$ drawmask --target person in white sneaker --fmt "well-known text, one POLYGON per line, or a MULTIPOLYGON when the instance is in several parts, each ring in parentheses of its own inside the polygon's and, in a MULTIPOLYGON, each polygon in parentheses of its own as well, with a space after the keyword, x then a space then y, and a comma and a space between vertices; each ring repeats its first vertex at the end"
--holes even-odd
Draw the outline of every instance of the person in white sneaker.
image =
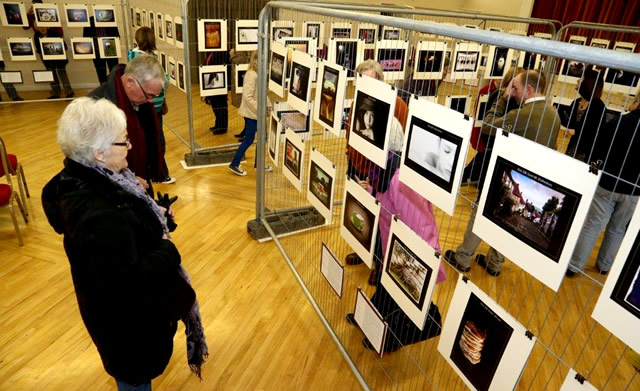
POLYGON ((246 176, 247 174, 240 165, 240 163, 246 151, 252 144, 254 140, 257 127, 257 91, 256 87, 257 81, 257 50, 251 54, 251 59, 247 71, 244 76, 242 100, 238 113, 244 118, 245 124, 243 131, 245 136, 242 142, 238 148, 229 167, 230 171, 237 175, 246 176))

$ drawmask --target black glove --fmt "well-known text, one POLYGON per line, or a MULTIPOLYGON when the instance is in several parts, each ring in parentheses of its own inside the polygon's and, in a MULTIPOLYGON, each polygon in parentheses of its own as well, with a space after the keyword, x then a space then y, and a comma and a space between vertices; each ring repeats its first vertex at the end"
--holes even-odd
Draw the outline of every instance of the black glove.
POLYGON ((165 215, 167 219, 167 226, 170 232, 174 232, 177 227, 177 225, 173 219, 173 218, 169 213, 170 206, 178 199, 178 196, 174 196, 170 198, 168 193, 163 194, 157 191, 157 198, 156 203, 160 206, 166 208, 165 215))

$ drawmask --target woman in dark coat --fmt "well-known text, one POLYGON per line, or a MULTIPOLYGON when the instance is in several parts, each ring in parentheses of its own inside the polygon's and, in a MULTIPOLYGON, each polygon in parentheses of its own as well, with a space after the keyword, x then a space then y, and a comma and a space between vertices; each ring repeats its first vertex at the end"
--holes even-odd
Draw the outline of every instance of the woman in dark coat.
POLYGON ((127 136, 125 114, 107 99, 80 98, 72 102, 65 110, 58 124, 58 141, 65 156, 64 169, 45 186, 42 197, 43 206, 49 222, 57 233, 64 235, 64 247, 70 263, 72 277, 81 315, 88 331, 100 354, 105 370, 116 379, 119 389, 151 390, 151 380, 163 372, 171 357, 177 322, 182 319, 186 327, 189 364, 198 375, 207 350, 194 292, 182 267, 180 254, 170 238, 166 219, 173 213, 159 206, 148 195, 127 166, 126 156, 131 144, 127 136))

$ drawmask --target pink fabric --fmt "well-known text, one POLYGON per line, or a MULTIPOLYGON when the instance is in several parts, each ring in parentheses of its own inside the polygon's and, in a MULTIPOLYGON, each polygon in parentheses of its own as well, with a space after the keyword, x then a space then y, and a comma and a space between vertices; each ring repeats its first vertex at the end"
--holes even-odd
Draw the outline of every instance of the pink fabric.
MULTIPOLYGON (((423 239, 432 247, 440 253, 439 234, 435 219, 435 217, 431 203, 420 195, 399 181, 399 168, 395 173, 390 182, 387 191, 383 193, 378 193, 376 197, 380 202, 382 206, 380 213, 379 222, 380 237, 383 250, 383 260, 390 229, 392 214, 396 215, 399 219, 423 239)), ((437 284, 447 279, 444 267, 441 262, 437 278, 437 284)))

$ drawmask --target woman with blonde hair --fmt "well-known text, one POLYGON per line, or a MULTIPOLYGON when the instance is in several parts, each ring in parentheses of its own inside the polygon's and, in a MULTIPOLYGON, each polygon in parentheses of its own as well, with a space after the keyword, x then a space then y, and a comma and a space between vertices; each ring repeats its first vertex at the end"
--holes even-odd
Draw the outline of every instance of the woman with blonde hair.
POLYGON ((241 144, 235 154, 229 168, 235 175, 245 176, 248 174, 240 166, 240 162, 246 151, 252 144, 254 140, 257 127, 257 50, 251 54, 251 59, 247 70, 244 76, 242 99, 238 114, 244 118, 245 124, 243 132, 245 136, 241 144))

